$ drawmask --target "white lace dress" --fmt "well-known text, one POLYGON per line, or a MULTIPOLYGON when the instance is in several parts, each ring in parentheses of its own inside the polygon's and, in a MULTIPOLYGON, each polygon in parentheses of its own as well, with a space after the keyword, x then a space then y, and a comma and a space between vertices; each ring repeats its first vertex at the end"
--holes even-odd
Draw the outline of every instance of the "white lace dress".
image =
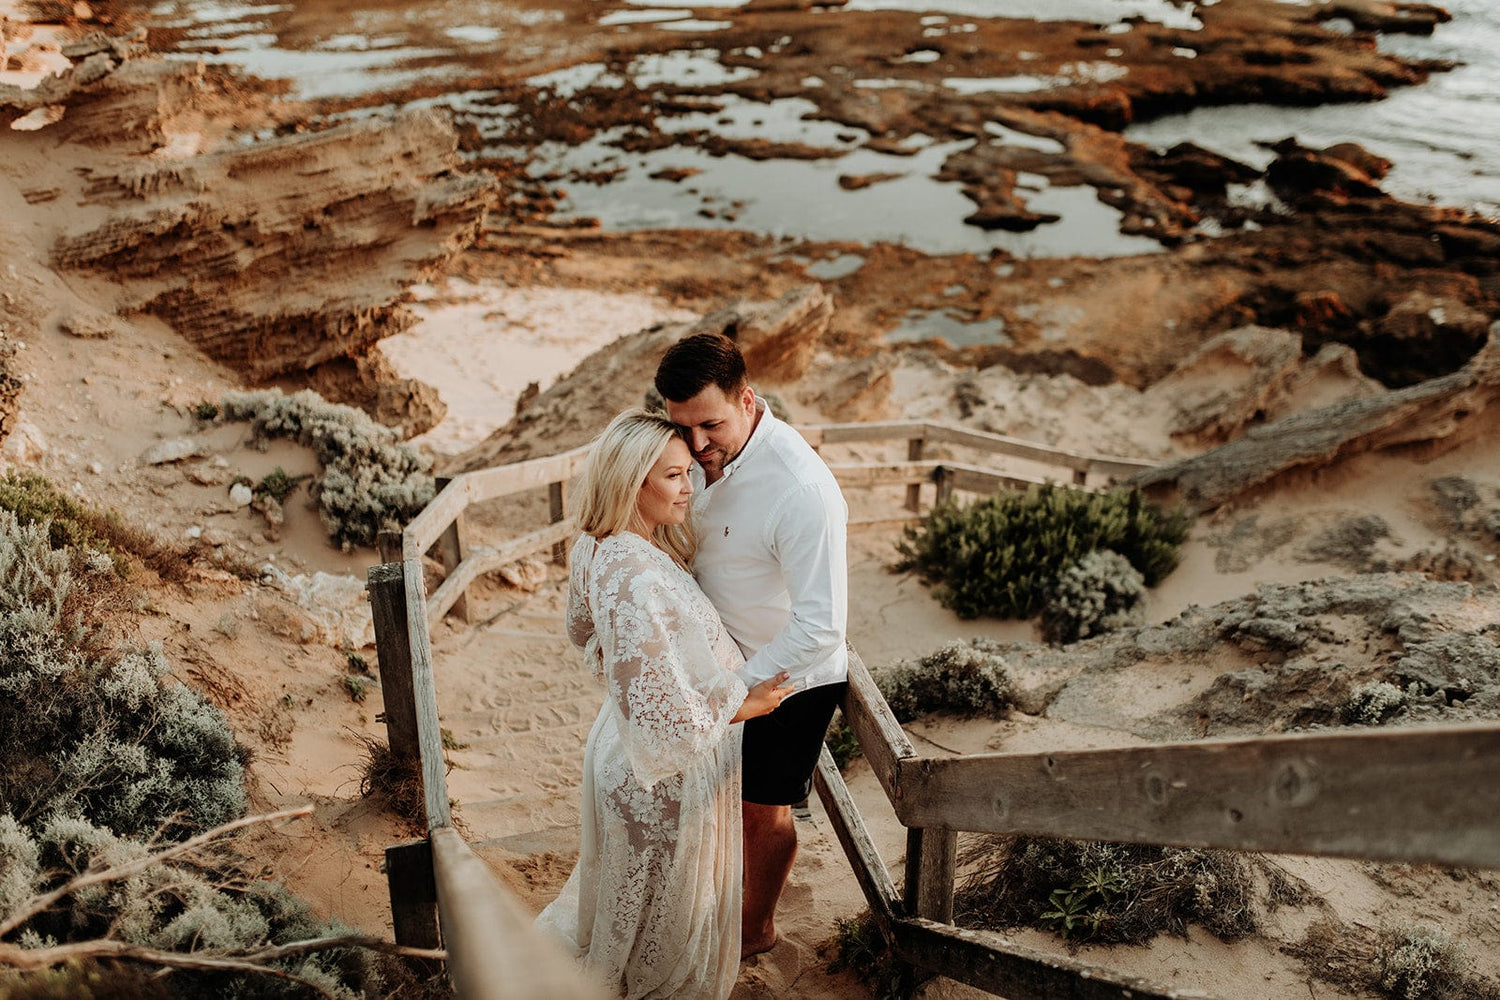
POLYGON ((643 537, 626 532, 597 542, 585 534, 572 549, 568 633, 607 686, 607 697, 588 738, 584 754, 580 857, 560 896, 539 915, 537 925, 560 937, 589 974, 627 997, 727 998, 737 978, 740 942, 742 870, 740 725, 729 722, 748 693, 733 671, 743 663, 741 653, 693 578, 643 537))

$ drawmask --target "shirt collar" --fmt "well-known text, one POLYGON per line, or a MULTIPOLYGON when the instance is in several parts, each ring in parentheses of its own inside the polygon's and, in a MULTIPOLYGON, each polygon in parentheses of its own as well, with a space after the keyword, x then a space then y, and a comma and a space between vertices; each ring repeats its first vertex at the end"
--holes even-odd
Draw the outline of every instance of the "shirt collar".
POLYGON ((756 394, 754 400, 759 416, 757 423, 745 445, 734 459, 725 465, 721 479, 728 478, 758 449, 768 440, 772 433, 770 425, 778 422, 764 398, 756 394))

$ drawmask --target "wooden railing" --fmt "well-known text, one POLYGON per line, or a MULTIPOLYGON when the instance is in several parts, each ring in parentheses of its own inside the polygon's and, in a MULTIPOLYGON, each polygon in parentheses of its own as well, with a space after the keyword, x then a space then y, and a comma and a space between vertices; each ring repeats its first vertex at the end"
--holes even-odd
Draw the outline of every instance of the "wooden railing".
MULTIPOLYGON (((381 683, 391 754, 421 769, 428 838, 387 848, 386 865, 397 941, 425 948, 447 947, 448 973, 461 1000, 496 997, 533 998, 592 995, 552 944, 534 932, 529 919, 452 827, 428 629, 450 611, 468 619, 467 589, 481 576, 536 552, 549 552, 557 563, 565 562, 567 541, 578 529, 566 512, 566 489, 585 465, 587 448, 441 480, 436 498, 400 533, 385 533, 378 539, 382 565, 370 569, 368 586, 374 615, 381 683), (473 505, 544 487, 548 494, 548 525, 494 545, 470 545, 465 514, 473 505), (447 576, 432 594, 426 594, 421 559, 431 552, 441 560, 447 576)), ((905 440, 907 462, 831 464, 845 487, 906 486, 906 507, 917 510, 923 485, 933 483, 933 503, 947 498, 955 490, 988 491, 1049 478, 1096 485, 1146 465, 1040 447, 1028 442, 924 422, 832 425, 799 429, 814 446, 905 440), (968 447, 989 455, 1042 464, 1048 476, 1028 476, 926 457, 930 443, 968 447)))
MULTIPOLYGON (((418 558, 432 550, 443 564, 447 577, 426 602, 429 624, 434 624, 451 610, 467 621, 467 590, 477 579, 525 556, 550 549, 555 562, 565 562, 567 541, 578 529, 566 511, 566 490, 586 462, 586 446, 560 454, 441 479, 438 495, 401 533, 382 534, 379 542, 382 561, 392 562, 418 558), (495 545, 471 546, 464 513, 472 506, 544 487, 548 489, 550 522, 544 527, 495 545)), ((905 441, 907 460, 887 462, 830 462, 830 468, 845 489, 905 485, 907 510, 919 510, 923 487, 931 483, 931 502, 940 503, 957 491, 985 493, 1047 481, 1061 481, 1094 488, 1151 467, 1151 463, 1050 448, 1021 440, 932 422, 902 421, 809 426, 797 428, 814 448, 887 441, 905 441), (944 444, 974 450, 989 458, 986 466, 933 457, 933 446, 944 444), (1027 468, 1006 470, 1003 466, 1008 459, 1027 468)))
POLYGON ((844 714, 899 821, 908 829, 904 892, 898 896, 829 753, 824 751, 814 783, 883 936, 896 955, 910 965, 1018 1000, 1095 1000, 1128 996, 1177 997, 1179 991, 1017 946, 998 934, 951 927, 957 832, 979 832, 1500 868, 1500 726, 1492 723, 1171 743, 1106 750, 926 757, 916 754, 857 654, 852 655, 844 714))
POLYGON ((396 942, 417 947, 446 949, 448 976, 459 1000, 537 1000, 554 997, 604 998, 598 987, 584 981, 556 944, 532 927, 532 917, 504 888, 453 827, 446 783, 446 762, 439 723, 428 628, 427 601, 420 558, 372 566, 368 577, 390 753, 421 772, 427 839, 388 847, 385 862, 396 942))
MULTIPOLYGON (((815 779, 817 791, 882 935, 898 957, 910 965, 1019 1000, 1056 1000, 1183 996, 1187 993, 1017 945, 1001 935, 952 927, 957 833, 984 832, 1493 867, 1500 867, 1500 725, 1487 724, 1162 744, 1113 750, 931 757, 917 755, 857 653, 851 650, 849 691, 842 709, 883 791, 908 834, 903 886, 898 892, 829 753, 824 752, 815 779)), ((392 848, 391 886, 399 942, 433 947, 423 891, 448 901, 441 922, 459 997, 583 995, 583 987, 506 980, 506 992, 487 992, 504 948, 547 951, 493 880, 454 873, 480 864, 450 829, 426 629, 451 609, 466 614, 466 589, 481 575, 525 555, 548 550, 559 563, 575 527, 566 512, 566 487, 583 466, 584 448, 563 454, 455 477, 403 534, 382 537, 380 550, 389 564, 371 571, 372 602, 385 575, 401 578, 401 635, 375 608, 392 750, 406 730, 420 748, 432 834, 427 841, 392 848), (549 525, 498 545, 467 547, 463 513, 473 504, 546 486, 549 525), (423 591, 420 558, 435 549, 449 575, 431 596, 423 591), (387 678, 386 644, 411 657, 391 670, 411 679, 387 678), (415 913, 418 930, 403 940, 401 913, 415 913), (411 712, 392 711, 394 702, 410 702, 411 712)), ((813 447, 905 439, 906 461, 829 464, 845 488, 906 485, 906 507, 916 510, 929 483, 934 504, 957 490, 981 492, 1050 479, 1096 488, 1146 467, 1145 463, 1082 455, 933 423, 903 422, 802 428, 813 447), (935 459, 927 449, 935 443, 970 448, 1002 462, 1013 459, 1043 467, 1029 472, 935 459)), ((548 975, 572 975, 569 963, 532 962, 527 967, 553 967, 548 975)))

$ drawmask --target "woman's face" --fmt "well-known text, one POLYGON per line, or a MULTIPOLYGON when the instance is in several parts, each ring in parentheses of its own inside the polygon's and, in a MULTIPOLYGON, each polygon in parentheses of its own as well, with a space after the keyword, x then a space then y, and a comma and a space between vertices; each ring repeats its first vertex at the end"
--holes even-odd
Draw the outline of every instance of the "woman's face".
POLYGON ((648 473, 639 493, 637 508, 647 534, 662 525, 680 525, 685 521, 689 510, 689 499, 693 491, 689 478, 688 471, 691 459, 688 447, 681 439, 674 436, 667 444, 656 462, 648 473))

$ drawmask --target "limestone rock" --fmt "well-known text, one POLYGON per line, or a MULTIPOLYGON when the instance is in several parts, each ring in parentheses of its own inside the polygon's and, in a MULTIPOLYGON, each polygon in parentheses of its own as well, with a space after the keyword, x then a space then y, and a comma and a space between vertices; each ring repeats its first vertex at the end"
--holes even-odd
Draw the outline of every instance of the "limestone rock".
POLYGON ((1169 428, 1171 433, 1208 440, 1225 440, 1235 435, 1265 412, 1272 399, 1283 391, 1298 368, 1302 353, 1301 337, 1287 331, 1251 326, 1230 330, 1209 340, 1169 375, 1152 386, 1147 394, 1167 401, 1174 411, 1169 428))
POLYGON ((98 167, 89 179, 91 199, 114 210, 101 226, 65 236, 54 249, 55 262, 65 267, 103 271, 139 297, 128 306, 163 318, 210 355, 256 380, 304 370, 331 359, 364 351, 380 339, 406 329, 415 319, 402 303, 406 289, 427 268, 447 260, 473 237, 495 181, 489 174, 458 171, 457 133, 441 115, 423 110, 238 146, 179 161, 139 160, 126 167, 98 167))
POLYGON ((159 442, 142 453, 139 460, 142 465, 155 465, 168 464, 203 455, 207 452, 208 446, 206 442, 189 438, 174 438, 159 442))
POLYGON ((418 379, 407 378, 382 383, 378 391, 375 419, 382 424, 400 429, 403 438, 414 437, 436 426, 447 413, 447 407, 436 388, 418 379))
POLYGON ((508 585, 526 592, 533 592, 545 582, 547 577, 546 565, 539 560, 533 558, 514 563, 501 568, 498 573, 508 585))
POLYGON ((833 300, 819 283, 796 287, 771 303, 747 303, 741 300, 704 317, 688 329, 684 336, 707 332, 720 332, 734 340, 744 355, 751 378, 782 382, 792 382, 804 375, 815 356, 833 313, 833 300))
POLYGON ((1396 303, 1385 316, 1376 322, 1375 329, 1378 334, 1399 341, 1416 341, 1425 344, 1435 344, 1456 339, 1468 348, 1468 354, 1484 342, 1490 321, 1486 314, 1464 303, 1416 289, 1396 303))
POLYGON ((4 440, 0 445, 0 460, 6 464, 23 467, 34 466, 41 462, 49 451, 40 430, 28 421, 18 418, 12 413, 7 416, 0 413, 0 427, 5 430, 4 440))
POLYGON ((112 338, 124 329, 125 324, 116 317, 97 311, 87 311, 70 314, 59 321, 59 327, 65 333, 81 339, 103 340, 112 338))
POLYGON ((270 581, 291 603, 290 608, 285 600, 262 600, 257 607, 261 620, 274 630, 305 643, 318 642, 340 649, 359 649, 374 643, 373 620, 363 581, 355 577, 321 572, 291 575, 271 564, 262 568, 270 581))
POLYGON ((1165 499, 1175 496, 1197 511, 1208 510, 1293 470, 1308 470, 1324 467, 1354 454, 1423 442, 1436 449, 1481 431, 1477 417, 1500 397, 1500 344, 1493 327, 1486 347, 1457 372, 1408 387, 1341 402, 1295 414, 1249 431, 1243 437, 1203 454, 1154 469, 1134 477, 1131 482, 1165 499))

